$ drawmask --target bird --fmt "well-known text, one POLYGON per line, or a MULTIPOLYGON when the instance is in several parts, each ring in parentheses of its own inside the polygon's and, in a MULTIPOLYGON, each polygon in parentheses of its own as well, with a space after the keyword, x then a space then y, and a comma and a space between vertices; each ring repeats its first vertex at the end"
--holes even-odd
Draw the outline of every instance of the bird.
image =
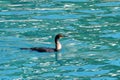
POLYGON ((60 42, 59 41, 60 38, 65 37, 67 37, 62 34, 57 34, 55 37, 54 41, 55 43, 55 48, 42 47, 38 47, 26 48, 21 48, 19 49, 26 50, 30 50, 40 52, 57 52, 61 50, 62 48, 62 46, 60 42))

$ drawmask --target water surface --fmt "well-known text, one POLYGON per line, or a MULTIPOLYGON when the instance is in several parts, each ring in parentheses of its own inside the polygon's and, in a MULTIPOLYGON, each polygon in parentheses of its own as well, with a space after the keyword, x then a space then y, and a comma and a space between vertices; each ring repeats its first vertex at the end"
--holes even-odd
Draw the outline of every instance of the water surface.
POLYGON ((52 80, 109 80, 120 80, 120 57, 119 59, 120 53, 120 14, 120 1, 118 0, 60 0, 0 0, 0 57, 0 80, 47 80, 45 79, 52 80), (40 53, 33 51, 28 51, 18 49, 24 47, 54 47, 54 36, 59 33, 62 33, 69 36, 60 40, 63 46, 62 50, 56 53, 40 53))

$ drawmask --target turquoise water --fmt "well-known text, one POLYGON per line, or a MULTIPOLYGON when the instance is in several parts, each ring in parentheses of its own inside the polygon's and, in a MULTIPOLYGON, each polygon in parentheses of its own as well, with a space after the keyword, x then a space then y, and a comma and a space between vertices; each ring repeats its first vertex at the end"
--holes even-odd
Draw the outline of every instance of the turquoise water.
POLYGON ((0 80, 58 80, 120 80, 120 0, 0 0, 0 80), (37 47, 41 46, 50 47, 54 47, 54 36, 59 33, 62 33, 69 36, 60 40, 63 46, 62 50, 56 53, 41 53, 33 51, 27 51, 18 49, 24 47, 37 47))

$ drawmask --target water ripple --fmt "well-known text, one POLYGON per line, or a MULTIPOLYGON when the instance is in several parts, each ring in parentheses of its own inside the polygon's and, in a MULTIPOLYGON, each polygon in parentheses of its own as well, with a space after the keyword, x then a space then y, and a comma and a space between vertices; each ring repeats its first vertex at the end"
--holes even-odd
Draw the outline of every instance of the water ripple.
POLYGON ((114 2, 108 2, 96 4, 94 5, 98 6, 119 6, 120 4, 120 2, 118 1, 114 2))
POLYGON ((76 15, 68 14, 70 15, 66 14, 67 15, 53 15, 41 16, 36 16, 32 18, 39 19, 54 19, 52 20, 57 19, 73 19, 85 17, 90 17, 87 15, 76 15))

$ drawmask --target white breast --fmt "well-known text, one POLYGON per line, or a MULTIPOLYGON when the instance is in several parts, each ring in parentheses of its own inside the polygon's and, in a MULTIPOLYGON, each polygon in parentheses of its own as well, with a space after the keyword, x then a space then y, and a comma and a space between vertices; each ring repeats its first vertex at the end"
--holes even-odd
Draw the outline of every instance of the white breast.
POLYGON ((57 50, 60 50, 62 47, 60 43, 61 42, 57 42, 57 50))

